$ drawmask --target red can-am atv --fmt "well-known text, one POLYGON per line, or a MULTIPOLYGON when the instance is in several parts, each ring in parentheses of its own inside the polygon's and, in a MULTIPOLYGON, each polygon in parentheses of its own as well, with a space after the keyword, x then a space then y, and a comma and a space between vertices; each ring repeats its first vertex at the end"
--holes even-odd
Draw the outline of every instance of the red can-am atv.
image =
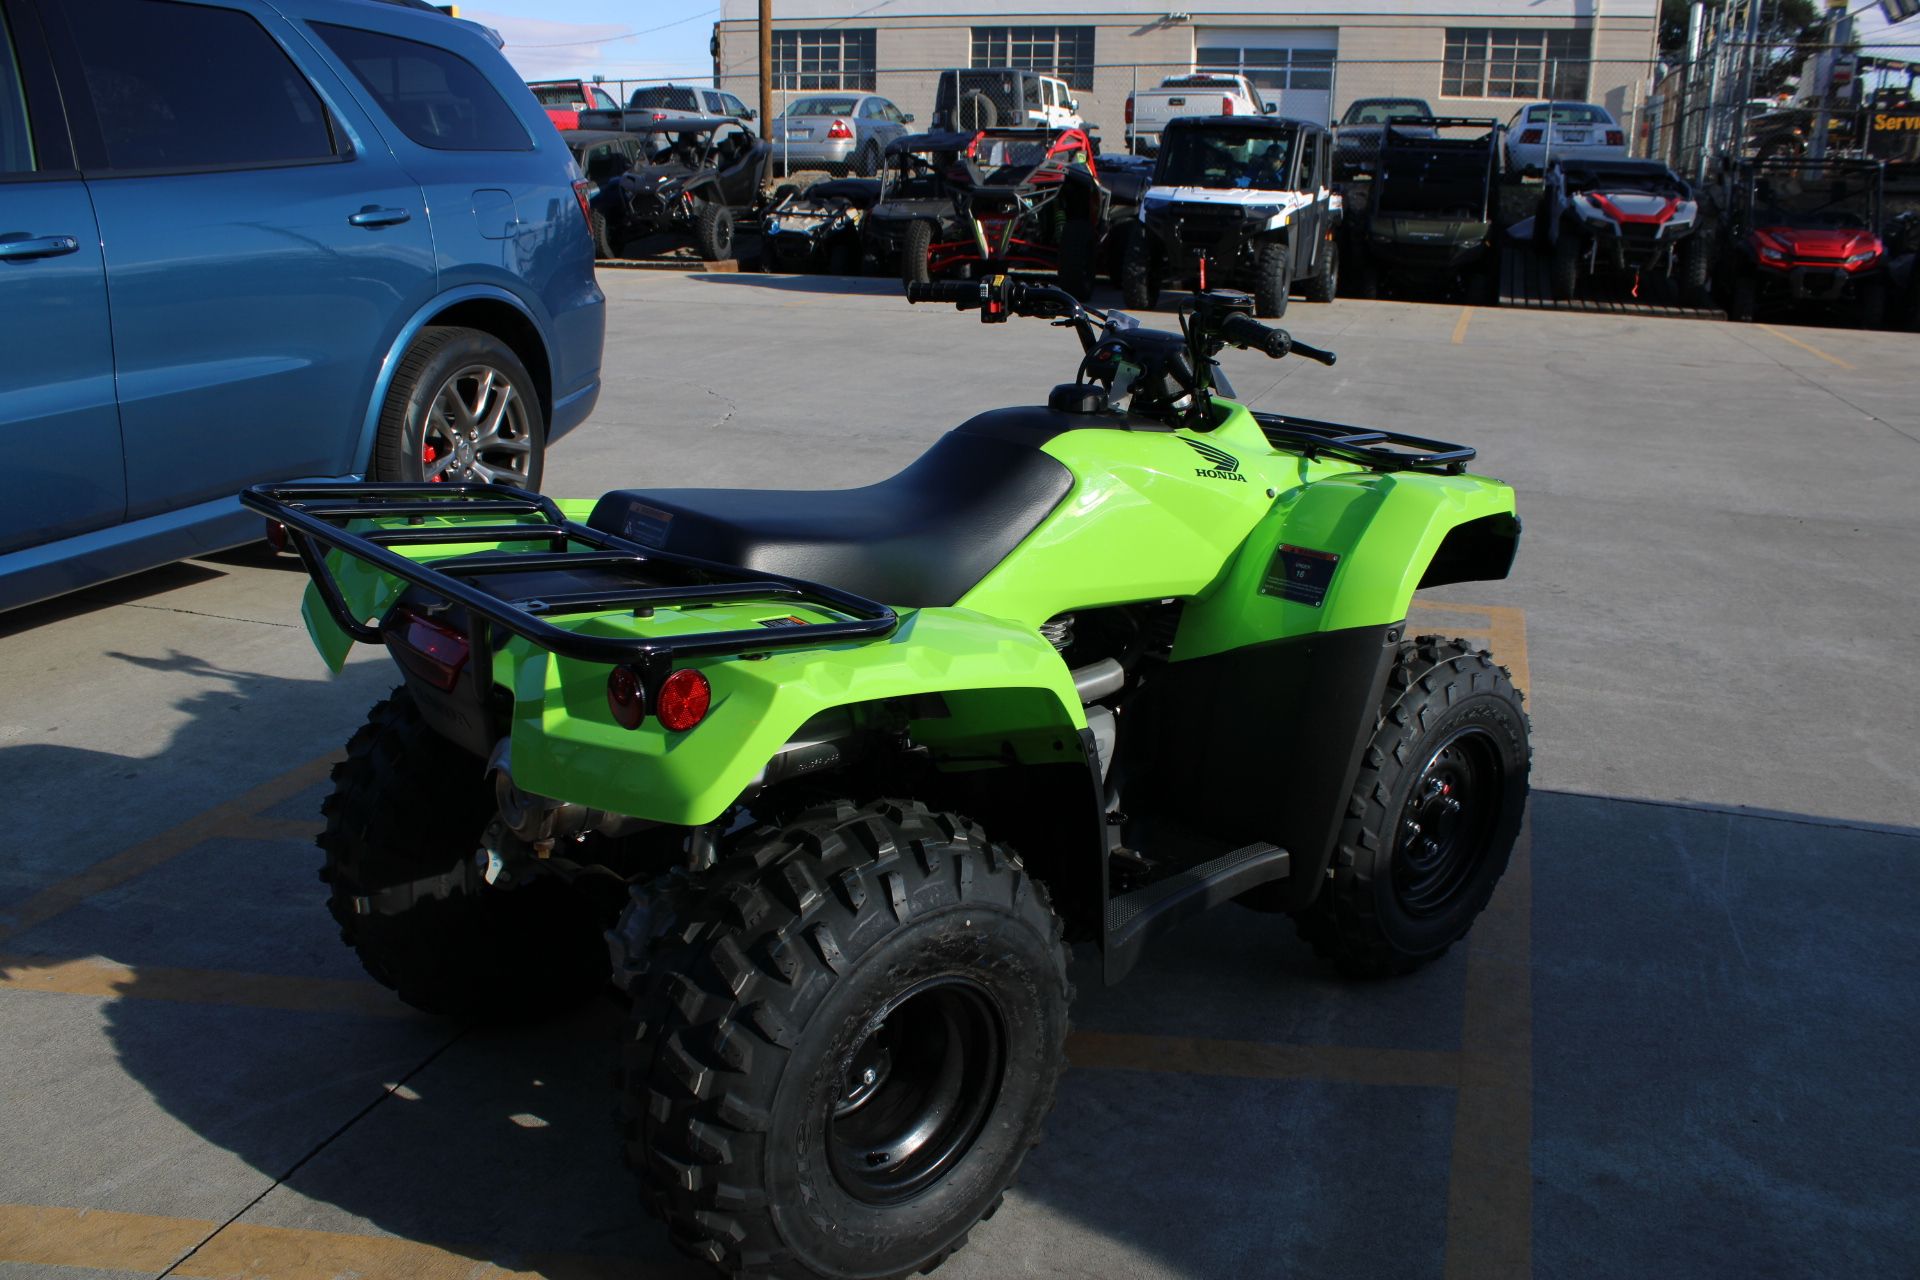
POLYGON ((1879 327, 1885 318, 1888 258, 1881 231, 1884 166, 1880 161, 1856 159, 1758 161, 1742 164, 1733 174, 1728 208, 1732 231, 1727 269, 1729 317, 1750 322, 1762 310, 1820 304, 1851 304, 1860 327, 1879 327))

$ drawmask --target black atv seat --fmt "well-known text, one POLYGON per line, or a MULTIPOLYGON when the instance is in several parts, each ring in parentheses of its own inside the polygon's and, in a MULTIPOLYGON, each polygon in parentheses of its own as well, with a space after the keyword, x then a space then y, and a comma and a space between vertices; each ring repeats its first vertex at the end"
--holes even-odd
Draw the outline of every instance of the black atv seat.
POLYGON ((841 490, 638 489, 609 492, 595 506, 588 525, 661 550, 828 585, 897 607, 946 606, 958 601, 1040 524, 1072 488, 1072 472, 1039 448, 1049 434, 1043 430, 1026 439, 989 413, 951 431, 904 471, 870 486, 841 490))

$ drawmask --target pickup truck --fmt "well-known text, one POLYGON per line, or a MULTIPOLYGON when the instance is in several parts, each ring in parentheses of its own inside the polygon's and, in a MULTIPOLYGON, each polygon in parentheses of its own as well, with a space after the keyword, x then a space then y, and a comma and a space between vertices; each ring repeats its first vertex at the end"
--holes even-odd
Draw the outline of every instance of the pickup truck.
POLYGON ((528 87, 558 129, 564 131, 581 129, 579 112, 592 109, 618 109, 615 100, 599 85, 582 80, 528 81, 528 87))
POLYGON ((1203 72, 1170 76, 1155 88, 1135 91, 1128 96, 1125 107, 1125 124, 1132 151, 1148 156, 1157 150, 1164 123, 1175 118, 1202 116, 1260 116, 1276 113, 1278 104, 1264 102, 1255 86, 1243 75, 1220 72, 1203 72))

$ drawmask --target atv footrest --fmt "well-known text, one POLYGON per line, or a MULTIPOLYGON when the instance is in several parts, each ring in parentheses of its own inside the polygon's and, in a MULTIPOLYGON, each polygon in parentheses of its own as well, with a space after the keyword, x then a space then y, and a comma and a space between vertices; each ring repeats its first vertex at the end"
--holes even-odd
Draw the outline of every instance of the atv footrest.
POLYGON ((1290 854, 1273 844, 1252 844, 1176 873, 1147 886, 1108 900, 1105 919, 1104 978, 1109 985, 1118 981, 1134 966, 1148 941, 1177 924, 1260 885, 1285 878, 1289 872, 1290 854))

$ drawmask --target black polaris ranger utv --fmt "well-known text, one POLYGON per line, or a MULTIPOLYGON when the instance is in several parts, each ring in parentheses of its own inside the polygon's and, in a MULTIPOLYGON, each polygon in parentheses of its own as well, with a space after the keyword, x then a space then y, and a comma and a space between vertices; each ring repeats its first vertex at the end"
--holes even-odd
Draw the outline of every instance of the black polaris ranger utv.
POLYGON ((1373 297, 1383 279, 1436 290, 1463 290, 1469 301, 1483 303, 1493 296, 1498 257, 1493 247, 1500 165, 1500 125, 1493 119, 1428 117, 1410 125, 1392 121, 1383 125, 1368 199, 1347 226, 1347 283, 1350 296, 1373 297))
POLYGON ((733 119, 685 117, 660 121, 649 127, 632 130, 642 138, 642 163, 614 180, 615 197, 603 205, 612 246, 652 234, 667 234, 691 240, 705 260, 718 261, 733 258, 736 218, 753 210, 760 197, 771 147, 733 119))
POLYGON ((1122 258, 1122 290, 1129 310, 1154 307, 1163 284, 1179 288, 1232 287, 1252 293, 1259 316, 1283 315, 1293 285, 1302 283, 1310 301, 1332 301, 1337 287, 1338 247, 1333 237, 1341 206, 1328 181, 1333 137, 1324 126, 1276 117, 1219 117, 1174 118, 1164 128, 1152 178, 1122 258))

